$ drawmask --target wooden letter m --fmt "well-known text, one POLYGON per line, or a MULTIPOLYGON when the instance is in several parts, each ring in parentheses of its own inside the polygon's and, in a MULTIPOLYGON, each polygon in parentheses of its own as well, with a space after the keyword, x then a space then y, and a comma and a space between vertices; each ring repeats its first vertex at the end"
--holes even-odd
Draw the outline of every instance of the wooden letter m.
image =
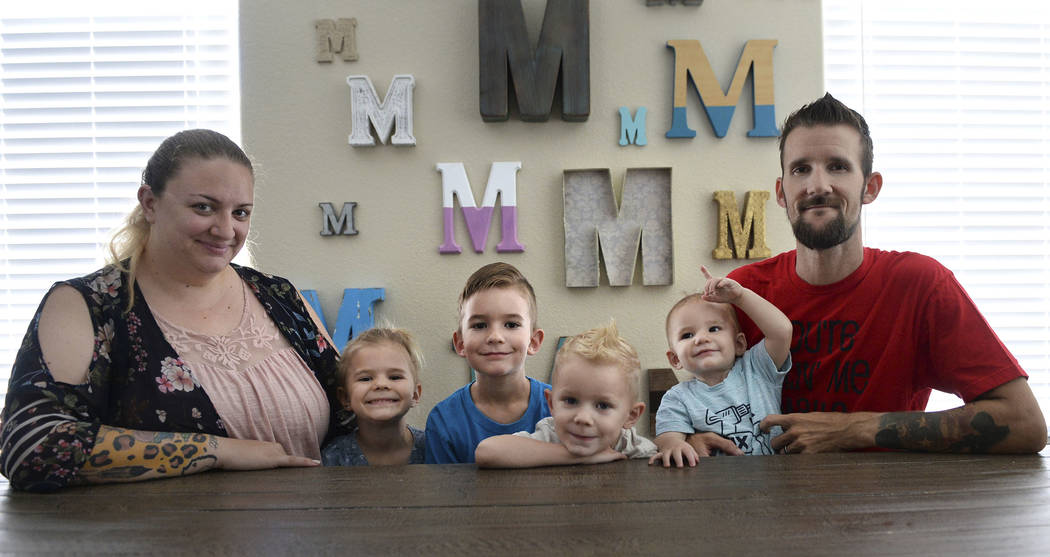
POLYGON ((508 68, 513 79, 521 120, 541 122, 549 119, 560 69, 562 90, 562 118, 567 121, 585 121, 589 114, 589 0, 547 0, 538 46, 534 51, 529 41, 521 0, 479 0, 480 98, 480 111, 484 122, 508 120, 508 68))

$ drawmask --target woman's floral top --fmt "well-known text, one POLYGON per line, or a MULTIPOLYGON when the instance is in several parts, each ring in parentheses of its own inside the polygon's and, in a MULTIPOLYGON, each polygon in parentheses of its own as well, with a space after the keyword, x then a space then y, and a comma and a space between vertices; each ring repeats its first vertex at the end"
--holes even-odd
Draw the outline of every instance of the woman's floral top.
MULTIPOLYGON (((89 275, 53 285, 70 285, 81 293, 88 306, 96 338, 86 382, 77 386, 56 382, 44 362, 37 335, 43 300, 31 323, 15 361, 9 384, 0 436, 0 470, 15 488, 38 491, 54 490, 75 482, 78 471, 92 451, 99 426, 104 425, 147 431, 170 432, 200 432, 223 436, 228 434, 214 407, 190 369, 166 341, 136 284, 134 306, 126 313, 128 294, 127 275, 111 265, 89 275)), ((329 436, 342 433, 347 420, 336 397, 336 363, 339 352, 328 344, 311 319, 297 291, 287 280, 235 265, 234 269, 250 288, 289 343, 313 371, 327 394, 332 412, 329 436)))

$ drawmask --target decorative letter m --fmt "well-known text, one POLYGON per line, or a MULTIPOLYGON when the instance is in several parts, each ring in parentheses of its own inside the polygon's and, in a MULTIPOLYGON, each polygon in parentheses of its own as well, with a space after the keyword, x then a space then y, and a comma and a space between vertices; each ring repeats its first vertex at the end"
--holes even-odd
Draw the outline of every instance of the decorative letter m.
POLYGON ((754 127, 746 134, 750 137, 776 137, 779 133, 776 126, 774 109, 773 50, 777 44, 777 40, 751 40, 746 43, 727 93, 723 94, 719 83, 699 41, 693 40, 671 40, 666 43, 675 52, 675 63, 672 126, 665 136, 669 138, 695 137, 696 132, 687 126, 686 103, 689 80, 691 76, 707 115, 717 137, 725 137, 749 71, 753 67, 753 95, 754 127))
POLYGON ((617 212, 609 169, 564 171, 564 200, 566 285, 570 287, 597 287, 599 282, 599 244, 610 286, 631 285, 640 242, 643 267, 643 285, 671 284, 673 279, 673 253, 671 219, 671 168, 643 168, 627 170, 622 190, 622 204, 617 212))
POLYGON ((769 191, 756 190, 747 192, 744 218, 741 219, 734 191, 716 191, 714 196, 718 206, 718 244, 712 254, 715 259, 746 258, 761 259, 771 256, 771 251, 766 244, 765 204, 769 197, 769 191), (735 254, 729 244, 730 234, 735 254))
POLYGON ((501 201, 501 242, 497 245, 496 252, 521 252, 525 249, 517 240, 516 189, 516 173, 521 167, 521 162, 494 162, 490 170, 481 208, 476 207, 475 201, 463 163, 439 163, 435 166, 442 175, 442 188, 444 231, 444 243, 438 248, 441 254, 460 253, 462 248, 454 240, 454 196, 459 198, 462 213, 470 235, 475 252, 482 253, 485 249, 497 195, 501 201))
POLYGON ((390 136, 391 128, 396 129, 390 141, 393 145, 415 145, 416 141, 413 134, 412 92, 414 88, 414 79, 412 75, 395 75, 392 80, 385 99, 380 103, 377 93, 369 77, 351 75, 346 78, 351 91, 352 132, 348 139, 351 146, 374 146, 375 142, 369 130, 369 122, 374 127, 381 143, 385 143, 390 136))
POLYGON ((562 90, 562 118, 567 121, 586 121, 589 113, 589 0, 547 0, 538 46, 534 51, 529 42, 521 0, 479 0, 480 110, 484 122, 508 120, 508 66, 513 79, 521 120, 542 122, 549 119, 560 70, 562 90))
POLYGON ((337 21, 329 19, 317 20, 315 24, 317 39, 317 52, 316 61, 321 62, 331 62, 333 58, 333 52, 341 52, 343 61, 358 61, 358 55, 356 43, 356 28, 357 22, 355 18, 342 18, 337 21))

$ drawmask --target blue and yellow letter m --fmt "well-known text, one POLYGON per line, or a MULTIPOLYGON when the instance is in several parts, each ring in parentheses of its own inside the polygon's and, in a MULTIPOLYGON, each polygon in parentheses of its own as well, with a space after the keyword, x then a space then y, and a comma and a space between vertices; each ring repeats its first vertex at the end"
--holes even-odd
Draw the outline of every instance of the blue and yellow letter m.
POLYGON ((750 137, 776 137, 779 133, 776 126, 774 107, 773 64, 773 50, 777 44, 777 40, 751 40, 746 43, 727 93, 723 95, 721 87, 699 41, 693 40, 670 40, 667 44, 675 53, 675 64, 672 126, 665 136, 669 138, 695 137, 696 132, 687 125, 686 104, 689 78, 691 78, 716 135, 721 138, 726 135, 745 82, 749 73, 753 73, 753 103, 754 127, 746 134, 750 137))

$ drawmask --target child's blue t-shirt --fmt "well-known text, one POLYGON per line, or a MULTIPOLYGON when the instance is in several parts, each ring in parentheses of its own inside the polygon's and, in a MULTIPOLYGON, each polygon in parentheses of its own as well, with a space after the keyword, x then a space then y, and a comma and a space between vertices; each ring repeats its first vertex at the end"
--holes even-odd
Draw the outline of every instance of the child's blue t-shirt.
POLYGON ((517 421, 505 424, 494 421, 482 413, 476 406, 470 394, 471 383, 459 389, 432 409, 428 417, 425 430, 426 442, 426 464, 475 463, 475 448, 482 440, 495 435, 511 434, 521 431, 533 432, 538 421, 551 415, 543 393, 550 385, 529 377, 530 385, 529 405, 524 414, 517 421))

